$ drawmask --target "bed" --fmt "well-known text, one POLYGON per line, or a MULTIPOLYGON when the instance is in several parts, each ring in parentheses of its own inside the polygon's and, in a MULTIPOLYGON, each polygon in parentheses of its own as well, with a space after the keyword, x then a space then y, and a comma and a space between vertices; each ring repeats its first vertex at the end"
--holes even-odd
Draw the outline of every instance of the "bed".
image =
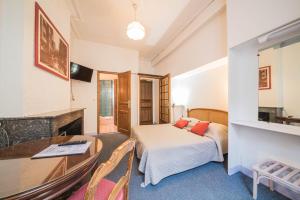
POLYGON ((228 116, 227 112, 218 110, 201 108, 195 108, 197 109, 188 110, 188 118, 195 118, 201 121, 209 121, 211 122, 205 136, 200 136, 190 132, 185 129, 180 129, 175 127, 171 124, 147 125, 137 126, 133 128, 132 134, 137 140, 136 151, 137 149, 137 156, 140 160, 138 170, 144 174, 144 181, 141 186, 145 187, 149 184, 156 185, 165 177, 185 171, 194 168, 212 161, 222 162, 224 161, 223 154, 227 154, 227 130, 228 116))

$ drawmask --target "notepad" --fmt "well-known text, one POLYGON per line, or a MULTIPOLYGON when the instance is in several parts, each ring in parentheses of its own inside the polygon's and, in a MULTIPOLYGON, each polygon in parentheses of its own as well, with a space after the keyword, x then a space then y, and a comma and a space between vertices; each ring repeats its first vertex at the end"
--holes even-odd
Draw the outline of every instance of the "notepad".
POLYGON ((32 159, 41 158, 45 158, 63 156, 74 155, 83 154, 85 153, 91 144, 93 142, 88 142, 84 144, 69 145, 65 146, 58 146, 58 144, 55 144, 51 145, 45 149, 31 157, 32 159))

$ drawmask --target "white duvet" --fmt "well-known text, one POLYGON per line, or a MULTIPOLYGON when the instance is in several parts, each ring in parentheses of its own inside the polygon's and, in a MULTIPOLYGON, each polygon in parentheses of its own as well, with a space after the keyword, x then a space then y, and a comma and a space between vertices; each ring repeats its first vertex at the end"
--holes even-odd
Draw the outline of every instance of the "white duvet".
POLYGON ((219 124, 211 123, 205 136, 200 136, 192 133, 184 129, 180 129, 175 127, 170 124, 152 125, 137 126, 133 128, 133 137, 137 138, 137 155, 140 160, 139 169, 144 175, 144 182, 142 183, 142 187, 146 187, 150 183, 154 185, 164 178, 168 176, 188 170, 212 161, 217 161, 222 162, 224 159, 223 154, 227 153, 227 128, 224 126, 219 124))

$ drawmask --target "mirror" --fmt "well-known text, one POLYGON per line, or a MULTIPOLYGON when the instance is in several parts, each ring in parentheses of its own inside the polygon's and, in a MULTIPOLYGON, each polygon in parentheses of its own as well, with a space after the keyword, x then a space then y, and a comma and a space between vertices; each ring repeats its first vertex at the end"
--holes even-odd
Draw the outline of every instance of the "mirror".
POLYGON ((258 58, 259 58, 259 97, 258 120, 263 121, 277 123, 300 126, 300 37, 296 37, 279 43, 268 48, 260 50, 258 58))

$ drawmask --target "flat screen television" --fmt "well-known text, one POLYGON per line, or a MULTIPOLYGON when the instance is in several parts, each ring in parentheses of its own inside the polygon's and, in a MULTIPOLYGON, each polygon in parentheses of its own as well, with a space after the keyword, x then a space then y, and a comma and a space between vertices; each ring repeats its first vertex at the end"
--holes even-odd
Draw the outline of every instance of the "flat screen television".
POLYGON ((93 71, 93 69, 88 68, 76 63, 71 62, 70 65, 70 73, 71 79, 73 79, 87 82, 91 82, 93 71))

